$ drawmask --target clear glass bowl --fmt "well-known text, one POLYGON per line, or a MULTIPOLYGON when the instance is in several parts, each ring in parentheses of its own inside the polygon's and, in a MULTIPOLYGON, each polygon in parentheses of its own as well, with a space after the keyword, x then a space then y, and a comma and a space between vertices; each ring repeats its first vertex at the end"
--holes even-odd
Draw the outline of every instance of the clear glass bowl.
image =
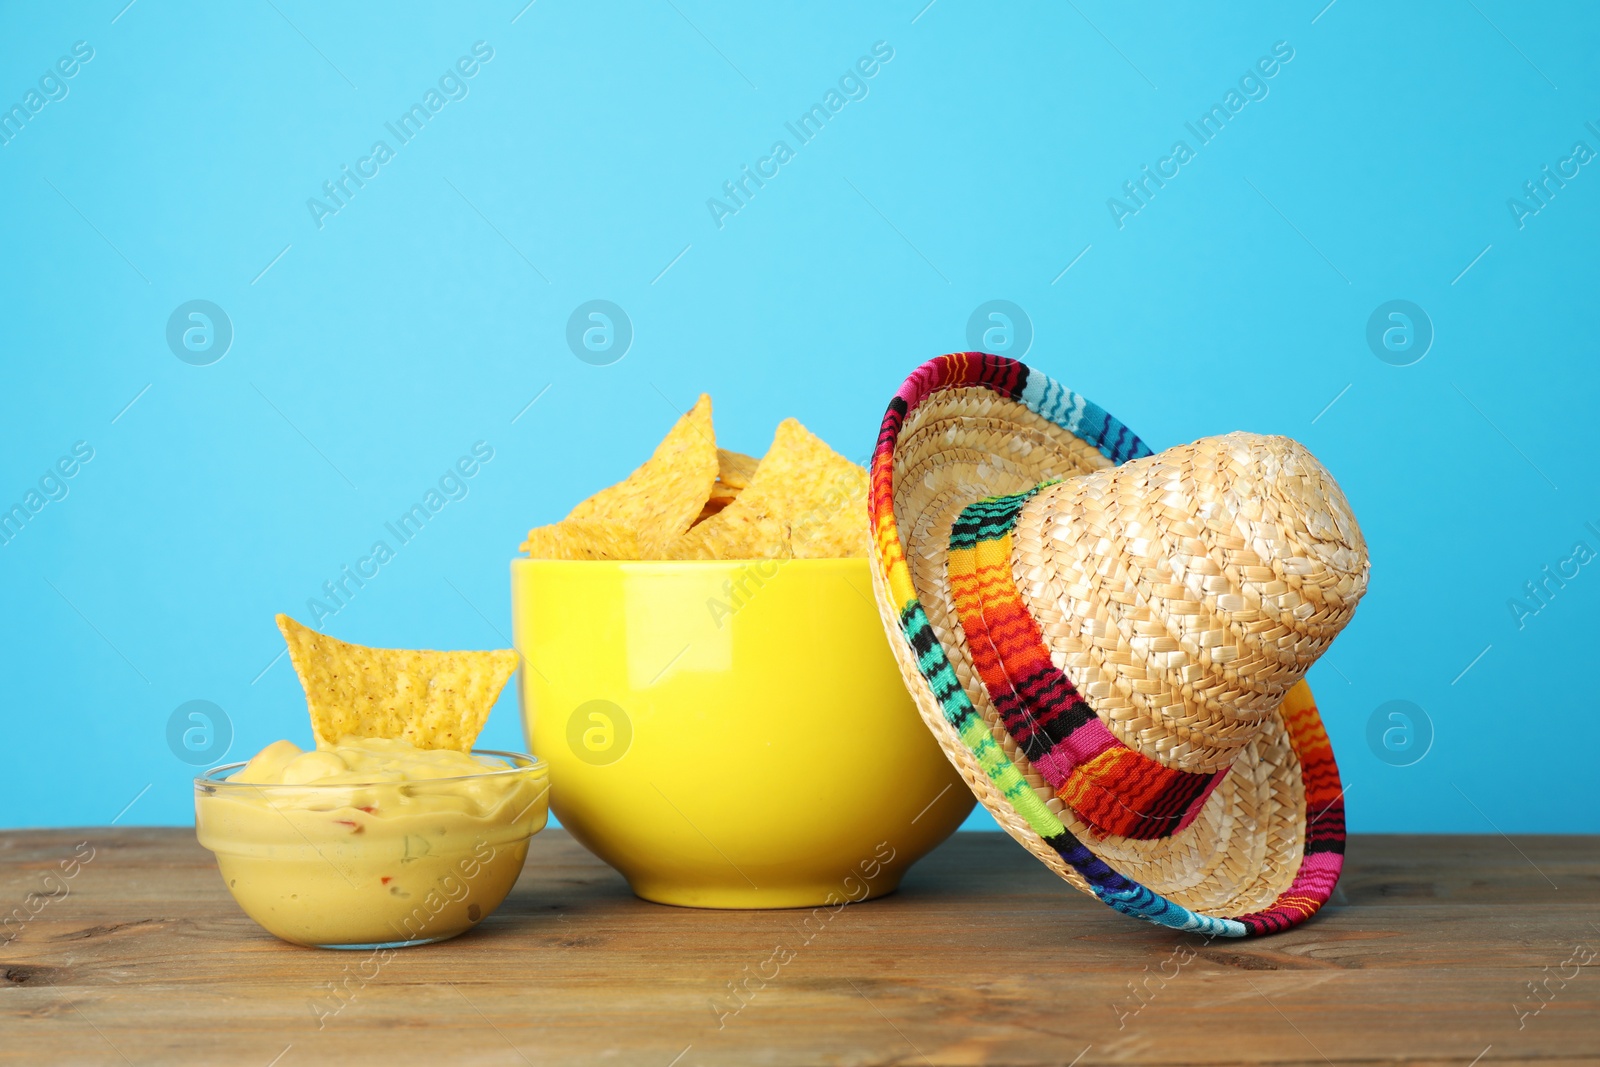
POLYGON ((227 781, 244 763, 222 765, 195 779, 196 829, 199 842, 214 853, 230 893, 248 915, 272 934, 292 943, 327 948, 393 948, 441 941, 469 930, 499 906, 521 873, 530 837, 546 825, 548 806, 547 764, 528 754, 476 749, 472 755, 503 760, 507 768, 451 778, 360 784, 252 784, 227 781))

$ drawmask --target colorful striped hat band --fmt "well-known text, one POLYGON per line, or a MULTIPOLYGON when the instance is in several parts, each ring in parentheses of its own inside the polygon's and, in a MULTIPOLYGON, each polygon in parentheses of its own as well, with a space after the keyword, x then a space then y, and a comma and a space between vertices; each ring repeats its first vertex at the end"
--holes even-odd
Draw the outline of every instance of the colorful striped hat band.
POLYGON ((1053 481, 1023 493, 987 498, 965 508, 952 528, 947 568, 959 620, 978 673, 1001 716, 1004 727, 1059 797, 1099 832, 1141 839, 1165 837, 1188 827, 1228 768, 1202 774, 1168 767, 1122 744, 1084 701, 1065 673, 1053 664, 1042 634, 1023 602, 1012 575, 1012 529, 1024 503, 1053 481))
POLYGON ((1306 920, 1330 897, 1343 863, 1344 813, 1338 771, 1304 674, 1348 621, 1367 584, 1366 545, 1339 488, 1307 450, 1288 439, 1234 433, 1156 454, 1102 409, 1024 364, 983 353, 956 353, 925 363, 904 383, 886 412, 872 463, 870 499, 874 586, 894 651, 920 713, 969 786, 1003 827, 1066 881, 1128 915, 1212 936, 1246 936, 1280 931, 1306 920))

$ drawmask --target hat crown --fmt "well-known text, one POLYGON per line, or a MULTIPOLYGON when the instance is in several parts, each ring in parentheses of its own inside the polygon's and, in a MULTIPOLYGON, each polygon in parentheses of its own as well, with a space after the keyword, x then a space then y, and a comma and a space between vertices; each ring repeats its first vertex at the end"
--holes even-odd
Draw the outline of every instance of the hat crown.
MULTIPOLYGON (((1324 614, 1309 643, 1323 646, 1347 619, 1365 585, 1367 566, 1358 528, 1331 479, 1285 441, 1252 456, 1252 438, 1233 438, 1240 467, 1217 493, 1193 457, 1171 452, 1150 464, 1188 466, 1199 485, 1180 486, 1164 498, 1195 526, 1191 543, 1179 540, 1200 588, 1190 593, 1172 567, 1147 599, 1140 585, 1165 554, 1122 557, 1124 543, 1165 536, 1164 516, 1102 517, 1090 541, 1095 559, 1064 565, 1056 556, 1070 556, 1079 540, 1038 518, 1064 516, 1058 480, 1117 486, 1103 468, 1141 462, 1152 454, 1142 440, 1109 412, 1029 366, 985 353, 953 353, 922 364, 888 403, 871 467, 874 588, 894 653, 921 717, 999 824, 1058 875, 1116 909, 1179 930, 1232 938, 1286 930, 1313 915, 1329 899, 1343 863, 1344 811, 1338 769, 1309 688, 1295 684, 1242 747, 1200 718, 1227 707, 1240 720, 1249 700, 1230 705, 1220 695, 1188 711, 1196 679, 1248 677, 1225 626, 1168 627, 1169 614, 1238 615, 1252 594, 1287 612, 1300 629, 1324 614), (1277 529, 1281 503, 1272 497, 1298 494, 1292 539, 1277 529), (1080 581, 1081 605, 1041 582, 1080 581), (1261 476, 1303 484, 1264 493, 1255 488, 1261 476), (1214 772, 1184 770, 1146 754, 1186 764, 1221 764, 1214 772), (1169 648, 1190 658, 1175 681, 1169 648), (1122 584, 1088 587, 1098 568, 1122 584), (1027 511, 1030 541, 1018 550, 1018 525, 1027 511), (1206 530, 1220 524, 1225 536, 1213 545, 1206 530), (1221 634, 1199 645, 1194 632, 1221 634)), ((1258 603, 1257 630, 1272 629, 1273 614, 1258 603)), ((1306 643, 1295 625, 1281 635, 1286 646, 1306 643)))
POLYGON ((1041 488, 1023 507, 1014 532, 1013 570, 1022 599, 1036 620, 1052 658, 1121 743, 1168 767, 1197 773, 1226 769, 1348 621, 1367 585, 1369 566, 1365 543, 1348 503, 1333 478, 1305 447, 1285 437, 1233 432, 1041 488))

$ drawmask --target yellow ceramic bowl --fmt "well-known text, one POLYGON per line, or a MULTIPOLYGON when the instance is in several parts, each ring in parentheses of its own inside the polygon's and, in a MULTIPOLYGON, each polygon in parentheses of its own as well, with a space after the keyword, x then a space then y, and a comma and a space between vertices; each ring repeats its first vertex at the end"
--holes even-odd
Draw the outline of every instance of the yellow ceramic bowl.
POLYGON ((550 765, 552 810, 574 837, 623 874, 639 897, 667 904, 722 908, 802 907, 877 896, 895 890, 905 870, 953 832, 973 806, 973 798, 923 725, 903 685, 876 612, 866 560, 579 562, 517 559, 511 566, 515 644, 524 657, 520 693, 528 742, 550 765))

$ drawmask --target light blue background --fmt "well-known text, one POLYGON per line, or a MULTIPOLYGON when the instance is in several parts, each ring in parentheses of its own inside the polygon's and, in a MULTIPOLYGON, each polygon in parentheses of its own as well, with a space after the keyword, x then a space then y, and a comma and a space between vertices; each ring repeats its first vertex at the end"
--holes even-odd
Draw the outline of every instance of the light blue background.
MULTIPOLYGON (((1371 544, 1372 590, 1351 627, 1312 676, 1348 785, 1354 831, 1596 831, 1594 666, 1600 566, 1585 566, 1519 628, 1507 602, 1581 540, 1599 550, 1594 295, 1600 166, 1588 165, 1520 229, 1506 202, 1600 123, 1593 8, 1487 0, 1219 5, 1156 17, 1102 0, 1065 4, 712 5, 701 0, 365 7, 278 0, 223 5, 115 0, 95 4, 7 6, 0 29, 0 105, 10 107, 80 39, 95 55, 1 152, 0 507, 14 504, 78 440, 95 455, 0 553, 5 785, 0 826, 190 822, 192 769, 167 749, 166 720, 185 700, 213 700, 232 718, 236 759, 283 735, 306 740, 304 704, 271 614, 296 613, 479 440, 495 457, 326 627, 378 646, 495 647, 509 631, 507 564, 524 531, 628 472, 700 390, 713 393, 723 442, 760 452, 780 418, 794 414, 853 459, 866 457, 888 397, 920 361, 966 345, 967 318, 982 301, 1006 298, 1026 310, 1035 334, 1027 359, 1110 409, 1158 447, 1240 427, 1302 438, 1343 483, 1371 544), (1280 40, 1295 58, 1121 230, 1106 202, 1170 145, 1280 40), (320 230, 305 205, 480 40, 495 56, 320 230), (627 358, 604 368, 578 361, 563 339, 569 313, 593 297, 625 307, 637 334, 627 358), (1371 311, 1395 297, 1422 305, 1437 334, 1424 360, 1403 368, 1379 361, 1364 339, 1371 311), (219 303, 236 331, 225 359, 201 368, 177 360, 163 338, 170 313, 191 298, 219 303), (1418 704, 1436 735, 1420 762, 1392 767, 1367 744, 1368 717, 1391 699, 1418 704), (868 87, 803 148, 784 129, 880 40, 895 51, 868 87), (782 138, 797 156, 719 230, 705 202, 782 138)), ((515 699, 509 688, 483 740, 520 748, 515 699)))

